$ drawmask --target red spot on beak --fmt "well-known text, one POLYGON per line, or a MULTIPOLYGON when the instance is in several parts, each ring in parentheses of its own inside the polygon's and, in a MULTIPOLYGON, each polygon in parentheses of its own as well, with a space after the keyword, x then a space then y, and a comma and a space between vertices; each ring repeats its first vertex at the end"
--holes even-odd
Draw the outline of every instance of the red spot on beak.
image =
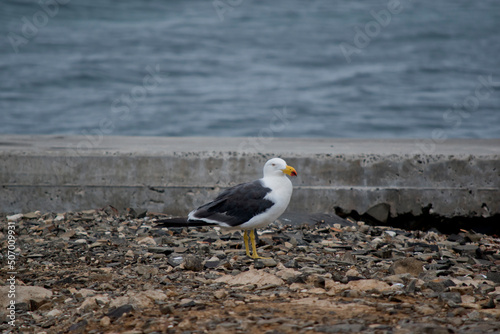
POLYGON ((292 171, 291 174, 291 176, 297 176, 297 175, 296 171, 292 171))

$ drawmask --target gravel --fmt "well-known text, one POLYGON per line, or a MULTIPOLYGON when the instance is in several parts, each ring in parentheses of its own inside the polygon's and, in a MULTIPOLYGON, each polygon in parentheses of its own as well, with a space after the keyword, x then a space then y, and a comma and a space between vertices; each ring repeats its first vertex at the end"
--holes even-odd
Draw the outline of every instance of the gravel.
MULTIPOLYGON (((468 231, 450 235, 435 231, 409 231, 383 226, 370 226, 360 221, 346 221, 333 224, 304 222, 300 225, 290 226, 278 221, 259 233, 258 253, 271 259, 253 260, 245 257, 241 232, 228 232, 212 227, 159 229, 154 227, 154 220, 158 215, 140 210, 129 210, 122 214, 110 207, 104 209, 59 213, 33 212, 2 217, 1 237, 5 240, 8 234, 7 221, 16 226, 16 314, 15 327, 8 323, 8 284, 0 288, 1 319, 0 330, 6 333, 311 333, 484 333, 500 331, 500 238, 468 231)), ((8 253, 7 243, 3 243, 1 255, 5 261, 8 253)), ((10 277, 8 266, 1 268, 2 277, 10 277)))

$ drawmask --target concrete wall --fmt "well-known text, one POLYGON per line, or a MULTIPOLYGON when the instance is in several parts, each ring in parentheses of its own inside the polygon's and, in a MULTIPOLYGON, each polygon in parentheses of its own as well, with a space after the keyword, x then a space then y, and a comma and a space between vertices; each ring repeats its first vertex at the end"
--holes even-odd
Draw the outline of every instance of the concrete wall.
POLYGON ((206 138, 39 136, 0 135, 0 211, 6 213, 35 211, 63 211, 96 208, 112 205, 118 208, 130 207, 182 215, 213 197, 222 188, 261 177, 263 163, 270 157, 280 156, 297 169, 299 176, 292 180, 295 187, 289 211, 301 213, 330 213, 337 207, 362 213, 376 204, 389 203, 392 215, 411 212, 417 214, 430 204, 435 212, 445 216, 468 215, 474 216, 500 213, 500 139, 488 140, 449 140, 437 145, 429 141, 408 140, 310 139, 275 138, 206 138))

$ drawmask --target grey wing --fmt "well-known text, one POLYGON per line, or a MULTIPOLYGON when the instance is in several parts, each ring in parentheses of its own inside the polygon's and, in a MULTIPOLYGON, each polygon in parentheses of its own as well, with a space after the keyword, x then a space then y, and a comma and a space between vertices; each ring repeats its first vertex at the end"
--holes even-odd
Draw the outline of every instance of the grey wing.
POLYGON ((274 205, 274 202, 264 198, 272 189, 263 186, 261 180, 257 180, 252 182, 240 184, 226 190, 219 194, 215 200, 200 207, 193 213, 192 218, 203 220, 207 219, 218 222, 224 225, 235 227, 245 223, 255 216, 264 212, 274 205))

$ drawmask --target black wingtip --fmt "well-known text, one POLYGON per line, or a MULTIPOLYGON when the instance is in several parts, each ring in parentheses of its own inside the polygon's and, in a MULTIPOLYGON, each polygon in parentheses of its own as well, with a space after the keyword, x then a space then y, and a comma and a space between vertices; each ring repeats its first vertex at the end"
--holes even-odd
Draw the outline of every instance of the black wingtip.
POLYGON ((184 227, 189 226, 187 218, 181 217, 176 218, 162 219, 155 221, 155 226, 158 227, 184 227))
POLYGON ((200 220, 188 220, 187 218, 183 217, 178 217, 176 218, 162 219, 155 221, 155 226, 158 227, 191 227, 202 226, 213 225, 200 220))

